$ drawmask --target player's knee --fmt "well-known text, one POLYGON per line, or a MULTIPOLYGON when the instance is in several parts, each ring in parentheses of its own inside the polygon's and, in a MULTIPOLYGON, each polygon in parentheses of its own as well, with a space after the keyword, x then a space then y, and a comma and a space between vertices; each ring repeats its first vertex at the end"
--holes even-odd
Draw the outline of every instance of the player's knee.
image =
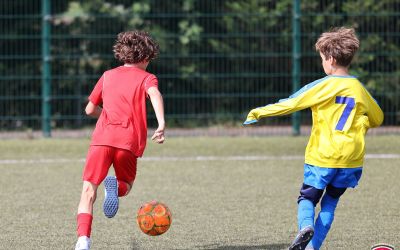
POLYGON ((129 194, 130 190, 131 192, 132 184, 134 183, 129 183, 128 182, 126 195, 129 194))
POLYGON ((118 180, 118 196, 121 197, 128 195, 128 193, 129 193, 131 189, 132 183, 129 183, 124 181, 118 180))
POLYGON ((303 183, 302 187, 300 191, 300 195, 298 198, 298 203, 302 200, 310 200, 314 205, 318 204, 319 201, 323 193, 323 191, 322 189, 318 189, 309 185, 303 183))
POLYGON ((346 190, 346 188, 338 188, 331 185, 328 185, 326 189, 326 193, 331 197, 337 199, 341 197, 339 196, 342 196, 346 190))

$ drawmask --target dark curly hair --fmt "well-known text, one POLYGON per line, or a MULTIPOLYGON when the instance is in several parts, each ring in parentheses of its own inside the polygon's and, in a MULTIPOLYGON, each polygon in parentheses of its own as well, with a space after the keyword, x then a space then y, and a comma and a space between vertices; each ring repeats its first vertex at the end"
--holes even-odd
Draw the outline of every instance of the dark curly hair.
POLYGON ((118 60, 124 63, 128 63, 133 64, 137 63, 150 61, 156 58, 159 52, 159 47, 157 43, 153 40, 147 32, 143 31, 128 31, 126 32, 122 32, 118 34, 116 42, 113 47, 114 57, 118 60))

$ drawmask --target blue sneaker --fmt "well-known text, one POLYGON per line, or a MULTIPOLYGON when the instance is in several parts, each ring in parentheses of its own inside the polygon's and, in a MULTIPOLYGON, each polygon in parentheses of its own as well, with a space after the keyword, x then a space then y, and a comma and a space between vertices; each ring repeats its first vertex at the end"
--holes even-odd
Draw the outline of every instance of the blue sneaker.
POLYGON ((292 243, 289 248, 289 250, 302 250, 306 249, 306 247, 311 240, 314 234, 314 230, 312 226, 308 226, 300 230, 300 231, 292 243))
POLYGON ((104 182, 105 190, 105 199, 103 205, 103 210, 106 217, 111 218, 115 216, 118 210, 119 203, 118 194, 118 188, 117 181, 116 177, 112 176, 107 176, 104 182))

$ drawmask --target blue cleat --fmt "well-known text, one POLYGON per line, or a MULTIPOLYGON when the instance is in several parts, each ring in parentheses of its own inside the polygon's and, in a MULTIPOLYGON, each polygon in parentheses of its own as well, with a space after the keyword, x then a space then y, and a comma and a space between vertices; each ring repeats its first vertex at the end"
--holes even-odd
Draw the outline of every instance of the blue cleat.
POLYGON ((313 227, 309 226, 308 226, 300 230, 300 231, 292 243, 289 248, 289 250, 302 250, 306 249, 306 247, 311 240, 314 234, 314 230, 313 227))
POLYGON ((115 216, 118 210, 119 203, 118 194, 118 190, 117 181, 116 177, 112 176, 107 176, 104 182, 105 190, 105 199, 103 205, 103 210, 106 217, 111 218, 115 216))

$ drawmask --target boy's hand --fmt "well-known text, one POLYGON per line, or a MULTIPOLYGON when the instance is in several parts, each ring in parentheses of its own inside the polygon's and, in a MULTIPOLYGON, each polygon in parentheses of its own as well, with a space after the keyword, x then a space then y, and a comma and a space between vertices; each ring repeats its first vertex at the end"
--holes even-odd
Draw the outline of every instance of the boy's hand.
POLYGON ((164 132, 165 128, 161 127, 159 127, 154 133, 151 139, 157 143, 160 144, 162 144, 165 140, 164 132))
POLYGON ((154 134, 151 139, 157 143, 162 144, 165 140, 164 134, 165 126, 164 111, 163 100, 162 96, 157 87, 150 87, 147 91, 148 94, 151 100, 156 116, 158 123, 158 128, 154 133, 154 134))

